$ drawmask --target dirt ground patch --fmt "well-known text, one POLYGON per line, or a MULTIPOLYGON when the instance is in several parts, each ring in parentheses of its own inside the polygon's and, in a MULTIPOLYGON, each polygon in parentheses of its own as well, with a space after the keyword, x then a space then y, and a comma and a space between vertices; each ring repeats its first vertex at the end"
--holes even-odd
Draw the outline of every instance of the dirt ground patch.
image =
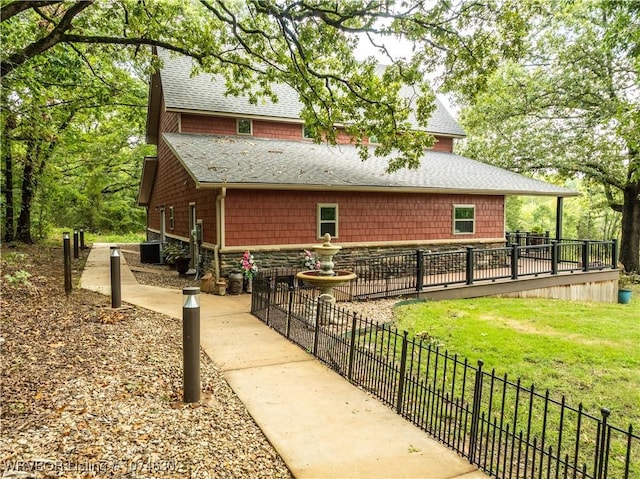
MULTIPOLYGON (((177 320, 136 307, 111 310, 109 297, 77 288, 68 296, 64 293, 62 248, 38 246, 22 246, 2 248, 2 287, 0 321, 2 365, 0 464, 5 477, 98 477, 287 478, 292 477, 285 465, 211 361, 203 354, 201 364, 203 401, 194 407, 181 404, 182 373, 181 326, 177 320)), ((73 278, 76 285, 84 258, 73 260, 73 278)))

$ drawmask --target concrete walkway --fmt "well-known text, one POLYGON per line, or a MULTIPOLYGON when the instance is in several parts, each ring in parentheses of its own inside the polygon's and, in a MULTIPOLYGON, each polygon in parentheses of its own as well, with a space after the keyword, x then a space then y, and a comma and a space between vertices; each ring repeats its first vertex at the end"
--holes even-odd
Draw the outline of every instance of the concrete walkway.
MULTIPOLYGON (((455 478, 474 479, 487 477, 475 467, 379 402, 357 388, 251 315, 249 295, 223 296, 201 294, 201 347, 214 362, 296 478, 429 478, 434 479, 455 478)), ((121 257, 122 301, 181 319, 183 299, 182 291, 139 285, 121 257)), ((83 288, 110 295, 110 244, 93 244, 81 280, 83 288)))

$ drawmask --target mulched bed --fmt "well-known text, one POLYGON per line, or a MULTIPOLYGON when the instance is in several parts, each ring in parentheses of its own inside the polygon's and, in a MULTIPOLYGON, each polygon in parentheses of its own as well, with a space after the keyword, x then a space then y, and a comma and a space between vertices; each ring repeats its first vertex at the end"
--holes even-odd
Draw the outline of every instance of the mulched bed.
MULTIPOLYGON (((68 297, 64 291, 62 251, 60 247, 28 246, 9 248, 3 245, 1 261, 2 269, 0 309, 2 368, 0 462, 5 477, 145 477, 291 478, 285 465, 211 361, 203 353, 201 364, 203 399, 199 405, 181 404, 182 373, 181 328, 180 321, 136 307, 111 310, 109 297, 75 287, 68 297)), ((180 288, 195 280, 145 272, 164 286, 180 288)), ((73 279, 76 286, 87 251, 83 251, 81 259, 73 260, 73 279)))

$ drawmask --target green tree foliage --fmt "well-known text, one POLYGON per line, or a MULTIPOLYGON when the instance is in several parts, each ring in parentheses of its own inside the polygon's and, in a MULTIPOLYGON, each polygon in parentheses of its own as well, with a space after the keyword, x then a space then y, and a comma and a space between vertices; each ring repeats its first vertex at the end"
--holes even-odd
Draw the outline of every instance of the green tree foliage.
MULTIPOLYGON (((433 137, 411 128, 409 103, 398 95, 402 83, 414 88, 415 120, 425 126, 433 106, 433 90, 423 74, 444 64, 451 80, 464 71, 465 87, 479 81, 496 66, 496 59, 518 49, 520 34, 526 24, 515 7, 503 8, 492 2, 446 2, 428 3, 373 1, 274 2, 269 0, 231 1, 157 1, 119 0, 111 2, 22 2, 4 2, 2 16, 3 34, 8 39, 3 46, 2 77, 27 66, 36 57, 50 54, 60 45, 155 45, 192 56, 199 62, 199 69, 224 75, 230 94, 248 94, 253 101, 275 96, 270 86, 274 81, 287 83, 297 90, 304 105, 303 116, 317 140, 335 141, 335 124, 343 123, 358 142, 367 133, 376 135, 381 144, 376 154, 393 153, 397 155, 390 165, 390 169, 416 165, 425 147, 432 145, 433 137), (356 63, 353 52, 358 40, 357 34, 368 35, 373 42, 386 36, 401 36, 414 42, 416 53, 411 60, 394 60, 381 77, 376 72, 374 59, 356 63), (493 25, 497 34, 488 36, 484 30, 493 25), (471 78, 468 72, 477 70, 479 74, 471 78)), ((368 152, 362 148, 363 159, 368 152)))
POLYGON ((7 206, 18 205, 13 216, 13 208, 7 207, 4 226, 5 240, 15 239, 32 243, 32 234, 43 235, 49 223, 96 228, 114 227, 117 231, 140 228, 140 213, 133 211, 141 161, 144 153, 141 148, 146 108, 146 85, 132 64, 112 46, 98 51, 92 45, 81 50, 64 44, 54 54, 33 58, 28 68, 16 70, 10 77, 4 79, 2 114, 10 120, 5 122, 3 152, 9 159, 5 161, 3 186, 14 194, 3 196, 7 206), (108 218, 114 218, 110 226, 108 218))
MULTIPOLYGON (((375 135, 380 143, 374 154, 392 154, 388 169, 417 166, 425 147, 432 145, 434 138, 413 126, 426 125, 434 105, 434 86, 424 79, 426 73, 440 72, 445 84, 468 92, 484 85, 486 76, 496 69, 500 59, 516 57, 528 24, 529 9, 494 1, 418 2, 368 0, 299 2, 265 0, 233 1, 196 0, 30 1, 2 1, 0 29, 3 39, 1 47, 3 89, 16 92, 23 82, 34 81, 21 92, 38 102, 40 112, 19 115, 20 126, 31 121, 49 131, 49 143, 37 137, 42 149, 33 160, 33 171, 22 171, 30 186, 14 199, 27 215, 50 156, 60 148, 63 130, 76 128, 74 117, 65 122, 62 104, 73 114, 87 106, 70 106, 87 91, 84 82, 98 80, 103 71, 126 65, 129 60, 148 61, 148 45, 157 46, 194 57, 199 70, 224 76, 229 94, 247 94, 254 103, 266 98, 275 99, 272 82, 288 83, 297 91, 304 106, 302 116, 317 141, 336 141, 336 124, 342 124, 360 146, 365 136, 375 135), (358 63, 353 53, 359 39, 371 42, 391 63, 380 75, 373 57, 358 63), (413 42, 412 58, 392 58, 383 44, 384 37, 403 37, 413 42), (54 93, 35 84, 37 78, 46 79, 53 72, 54 93), (399 95, 400 85, 408 85, 416 94, 409 100, 399 95), (90 80, 63 76, 77 63, 77 74, 94 78, 90 80), (46 100, 62 106, 53 113, 46 100), (51 115, 51 122, 41 116, 46 113, 51 115)), ((119 101, 110 89, 94 85, 100 92, 93 100, 107 106, 110 101, 119 101)), ((10 147, 18 159, 27 158, 33 150, 23 141, 10 147)), ((24 215, 18 220, 18 237, 27 241, 29 225, 24 215)), ((12 111, 25 105, 22 99, 7 110, 12 111)), ((57 195, 47 191, 39 197, 43 200, 57 195)), ((360 148, 362 158, 366 160, 368 149, 360 148)), ((61 169, 70 172, 71 164, 61 169)))
MULTIPOLYGON (((144 130, 145 108, 115 107, 83 110, 65 136, 47 170, 40 191, 40 204, 48 210, 48 217, 56 218, 57 224, 80 227, 93 231, 108 231, 123 233, 141 230, 144 224, 144 211, 135 207, 140 172, 144 156, 152 153, 152 147, 145 145, 142 135, 144 130)), ((139 91, 147 86, 139 81, 137 94, 144 93, 139 91)))
MULTIPOLYGON (((469 135, 468 142, 461 149, 463 154, 504 167, 525 172, 555 173, 567 178, 582 178, 592 189, 596 184, 612 209, 622 213, 621 261, 628 271, 640 271, 640 143, 639 73, 640 69, 640 3, 628 1, 588 1, 542 3, 537 15, 532 18, 532 32, 529 36, 527 54, 517 61, 506 61, 487 78, 486 89, 463 97, 465 104, 462 121, 469 135)), ((586 224, 581 229, 586 235, 592 229, 586 224)), ((586 211, 587 224, 591 211, 586 211)))

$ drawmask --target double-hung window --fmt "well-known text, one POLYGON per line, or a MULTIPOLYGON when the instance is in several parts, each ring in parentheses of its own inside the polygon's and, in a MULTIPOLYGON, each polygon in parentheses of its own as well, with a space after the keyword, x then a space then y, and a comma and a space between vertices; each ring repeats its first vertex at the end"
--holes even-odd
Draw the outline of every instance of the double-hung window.
POLYGON ((475 231, 475 205, 453 205, 453 234, 473 234, 475 231))
POLYGON ((338 237, 338 204, 317 204, 317 224, 318 238, 322 238, 326 233, 330 234, 332 238, 338 237))

